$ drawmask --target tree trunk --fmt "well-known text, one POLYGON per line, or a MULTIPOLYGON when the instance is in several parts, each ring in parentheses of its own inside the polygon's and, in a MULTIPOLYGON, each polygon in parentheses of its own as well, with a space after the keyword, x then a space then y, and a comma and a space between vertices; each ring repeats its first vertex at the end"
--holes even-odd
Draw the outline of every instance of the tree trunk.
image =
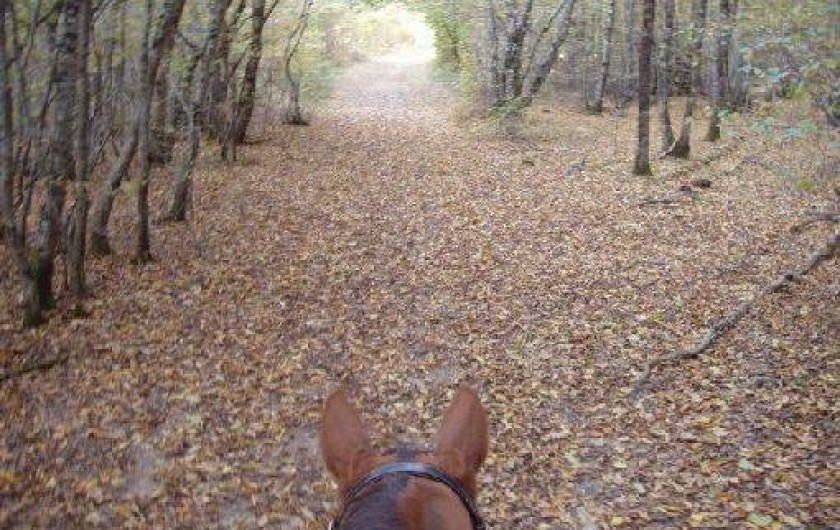
POLYGON ((487 15, 488 37, 490 44, 489 48, 490 52, 490 79, 491 85, 490 89, 491 101, 491 108, 500 105, 504 98, 503 83, 500 68, 499 43, 499 37, 497 23, 497 18, 494 0, 487 0, 487 15))
POLYGON ((201 139, 200 108, 202 99, 210 82, 213 62, 217 56, 217 49, 225 15, 230 5, 230 0, 215 0, 213 14, 208 27, 207 36, 201 53, 195 55, 193 65, 189 68, 183 83, 184 104, 186 108, 189 135, 188 144, 184 157, 176 174, 172 200, 167 217, 169 221, 184 221, 186 217, 192 185, 192 177, 194 165, 199 153, 201 139), (200 67, 198 80, 193 88, 195 70, 200 67))
MULTIPOLYGON (((144 113, 141 104, 135 106, 134 115, 129 126, 119 154, 118 160, 108 175, 96 199, 91 222, 91 251, 96 255, 105 255, 111 252, 107 230, 115 195, 134 158, 138 147, 140 128, 144 113)), ((148 51, 148 67, 143 70, 150 79, 154 80, 160 64, 174 45, 175 35, 184 7, 185 0, 165 0, 163 10, 158 21, 154 37, 150 46, 143 45, 148 51)))
POLYGON ((724 106, 729 98, 729 60, 732 22, 732 9, 730 0, 720 0, 719 9, 719 21, 717 25, 716 53, 712 62, 711 83, 711 112, 709 128, 706 138, 709 141, 718 141, 721 137, 721 115, 724 106))
POLYGON ((224 17, 219 32, 219 43, 212 58, 210 79, 206 92, 206 100, 204 110, 204 125, 210 137, 219 141, 221 158, 226 161, 232 129, 230 121, 232 117, 229 111, 229 99, 232 77, 232 69, 230 63, 230 58, 233 41, 237 28, 237 21, 244 10, 246 4, 245 0, 239 0, 234 6, 230 19, 224 17))
POLYGON ((286 80, 288 95, 288 102, 286 110, 285 123, 292 125, 305 125, 309 122, 304 118, 300 104, 299 93, 299 83, 294 77, 292 70, 292 60, 300 44, 302 36, 308 24, 309 14, 315 0, 303 0, 303 4, 298 19, 297 24, 289 36, 286 46, 284 57, 284 69, 286 80))
POLYGON ((659 74, 657 78, 657 92, 663 152, 667 152, 674 144, 675 138, 670 116, 669 101, 671 86, 673 51, 675 8, 674 0, 662 0, 664 20, 661 51, 659 65, 659 74))
POLYGON ((690 141, 693 118, 697 96, 696 83, 702 79, 702 65, 703 37, 705 26, 708 0, 693 0, 691 32, 692 44, 691 56, 692 64, 690 75, 689 89, 690 93, 687 99, 679 137, 667 154, 679 158, 689 158, 691 149, 690 141))
POLYGON ((252 0, 252 30, 248 60, 245 67, 236 115, 237 119, 233 140, 237 145, 245 142, 248 129, 252 118, 255 105, 257 78, 262 55, 263 28, 267 18, 265 0, 252 0))
POLYGON ((636 71, 635 64, 637 56, 635 44, 635 4, 634 0, 624 0, 623 6, 624 16, 624 45, 622 67, 622 75, 623 95, 625 99, 624 104, 632 100, 635 92, 634 76, 636 71))
POLYGON ((559 56, 560 49, 568 37, 571 17, 577 0, 566 0, 559 9, 557 20, 557 34, 552 42, 548 53, 544 60, 538 65, 533 78, 531 81, 524 97, 525 104, 529 104, 540 90, 547 79, 559 56))
POLYGON ((638 128, 638 142, 635 163, 633 173, 637 175, 652 175, 649 158, 650 103, 652 68, 651 59, 654 34, 655 0, 645 0, 643 6, 643 30, 639 50, 639 80, 638 95, 639 105, 638 128))
POLYGON ((91 0, 82 0, 81 7, 78 58, 78 87, 77 96, 75 202, 71 222, 70 237, 68 243, 68 271, 70 291, 75 299, 77 312, 81 310, 81 302, 86 290, 85 265, 85 250, 88 208, 88 198, 87 183, 89 168, 89 113, 90 99, 88 69, 92 14, 91 0))
POLYGON ((614 30, 616 6, 616 0, 607 0, 608 11, 607 11, 602 42, 600 71, 595 90, 594 100, 589 109, 593 114, 601 114, 603 110, 603 102, 609 71, 612 48, 612 35, 614 30))
POLYGON ((718 42, 714 46, 714 55, 710 61, 709 82, 709 102, 710 108, 709 127, 706 134, 705 140, 711 142, 716 142, 721 138, 720 121, 721 104, 720 93, 719 63, 718 61, 721 50, 718 42))
POLYGON ((56 255, 60 250, 62 231, 62 214, 66 195, 65 184, 72 175, 74 165, 73 148, 77 70, 76 65, 76 55, 78 40, 80 0, 66 0, 62 7, 61 34, 56 43, 54 76, 51 81, 54 91, 50 132, 48 168, 45 178, 45 196, 39 218, 37 241, 37 260, 34 270, 39 309, 47 309, 54 305, 53 281, 56 255))
POLYGON ((123 178, 126 175, 137 150, 138 139, 139 109, 135 109, 134 115, 131 119, 128 131, 117 161, 107 176, 94 204, 91 222, 91 252, 96 256, 105 256, 112 252, 108 235, 108 224, 115 197, 123 178))
POLYGON ((720 0, 720 9, 722 18, 720 32, 720 38, 719 42, 720 48, 718 56, 718 67, 720 79, 720 96, 722 103, 725 107, 730 109, 732 76, 731 77, 730 58, 732 55, 732 47, 733 39, 736 23, 736 18, 737 0, 720 0))
POLYGON ((153 0, 146 0, 147 17, 143 40, 144 45, 141 50, 140 68, 141 74, 141 82, 139 98, 138 142, 139 170, 136 201, 138 216, 137 237, 134 256, 135 263, 145 263, 151 261, 148 194, 148 190, 151 168, 150 154, 152 133, 151 128, 151 108, 156 76, 151 72, 150 54, 149 46, 144 44, 149 42, 153 25, 152 20, 154 11, 153 0))
POLYGON ((31 326, 39 324, 42 318, 36 292, 36 287, 27 255, 25 235, 17 223, 14 207, 14 177, 15 169, 13 148, 15 136, 11 80, 9 74, 10 58, 8 52, 8 39, 6 33, 6 13, 10 6, 8 2, 0 2, 0 66, 0 122, 1 130, 0 141, 0 207, 4 231, 5 243, 16 263, 23 291, 24 313, 24 325, 31 326))
POLYGON ((514 101, 522 95, 523 85, 523 54, 525 47, 525 40, 529 30, 534 0, 527 0, 521 9, 516 9, 515 2, 508 2, 506 13, 506 20, 507 24, 505 32, 504 49, 504 56, 502 70, 504 74, 504 97, 506 102, 514 101))

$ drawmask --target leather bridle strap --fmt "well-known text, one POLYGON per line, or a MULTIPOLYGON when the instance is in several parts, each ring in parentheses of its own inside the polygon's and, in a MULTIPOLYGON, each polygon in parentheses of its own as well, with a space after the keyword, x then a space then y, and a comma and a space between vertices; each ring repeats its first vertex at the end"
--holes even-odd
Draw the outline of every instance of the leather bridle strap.
POLYGON ((415 462, 398 462, 381 466, 363 477, 353 485, 344 497, 343 507, 334 520, 330 523, 329 530, 339 530, 343 518, 349 506, 361 498, 362 493, 373 484, 378 482, 391 475, 402 474, 434 481, 444 485, 457 496, 469 514, 473 530, 487 530, 486 524, 481 517, 472 498, 459 482, 433 466, 427 464, 415 462))

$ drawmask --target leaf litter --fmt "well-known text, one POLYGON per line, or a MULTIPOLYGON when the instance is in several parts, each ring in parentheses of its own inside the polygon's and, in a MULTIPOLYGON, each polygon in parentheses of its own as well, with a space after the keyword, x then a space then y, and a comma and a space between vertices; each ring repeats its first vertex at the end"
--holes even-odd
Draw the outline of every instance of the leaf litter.
MULTIPOLYGON (((74 320, 60 309, 42 329, 19 331, 13 321, 14 301, 6 287, 0 341, 4 370, 33 358, 68 355, 65 363, 6 381, 0 389, 0 526, 12 528, 323 528, 336 506, 336 491, 319 461, 316 432, 322 400, 337 383, 348 387, 382 445, 429 442, 456 382, 469 381, 479 388, 491 416, 492 450, 482 474, 479 503, 492 528, 797 528, 830 526, 840 520, 838 408, 840 321, 837 260, 828 262, 788 290, 769 296, 701 358, 659 368, 638 400, 625 394, 649 358, 693 344, 710 325, 780 272, 794 267, 823 242, 825 228, 790 233, 804 209, 824 207, 829 198, 799 191, 779 167, 810 164, 821 155, 809 140, 791 139, 775 150, 753 132, 727 138, 720 147, 696 141, 695 162, 656 161, 654 179, 629 177, 634 118, 592 117, 566 106, 538 109, 521 138, 507 138, 453 119, 454 98, 444 86, 427 81, 421 68, 360 64, 345 76, 329 106, 317 111, 311 127, 270 129, 263 143, 242 148, 240 164, 231 169, 206 159, 196 174, 194 217, 188 225, 157 225, 153 263, 139 268, 129 264, 133 217, 129 204, 118 204, 112 229, 117 255, 91 263, 91 318, 74 320), (685 179, 707 178, 714 184, 674 207, 637 207, 641 201, 674 193, 685 179)), ((153 195, 161 205, 167 192, 162 174, 153 195)), ((3 282, 12 282, 10 263, 3 256, 3 282)))

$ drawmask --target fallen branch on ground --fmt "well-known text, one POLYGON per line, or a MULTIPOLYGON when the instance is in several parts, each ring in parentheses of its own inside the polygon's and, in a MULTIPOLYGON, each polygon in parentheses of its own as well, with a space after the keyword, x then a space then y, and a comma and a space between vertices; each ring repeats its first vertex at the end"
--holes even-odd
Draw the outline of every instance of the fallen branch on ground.
POLYGON ((711 328, 697 344, 689 350, 672 352, 655 358, 647 362, 628 395, 635 395, 649 379, 654 368, 663 364, 674 361, 697 358, 707 350, 719 339, 736 325, 749 311, 754 304, 765 296, 778 291, 795 281, 807 275, 823 262, 832 258, 840 249, 840 232, 835 232, 821 249, 811 255, 805 265, 795 271, 782 274, 751 298, 741 303, 723 319, 714 324, 711 328))
POLYGON ((833 223, 833 224, 840 223, 840 212, 836 211, 809 211, 804 214, 809 217, 809 219, 791 228, 791 233, 801 233, 806 229, 814 225, 822 222, 833 223))
POLYGON ((13 379, 32 372, 47 370, 59 364, 61 364, 69 359, 69 354, 58 354, 53 358, 27 364, 15 370, 4 371, 0 371, 0 384, 4 383, 9 380, 13 379))

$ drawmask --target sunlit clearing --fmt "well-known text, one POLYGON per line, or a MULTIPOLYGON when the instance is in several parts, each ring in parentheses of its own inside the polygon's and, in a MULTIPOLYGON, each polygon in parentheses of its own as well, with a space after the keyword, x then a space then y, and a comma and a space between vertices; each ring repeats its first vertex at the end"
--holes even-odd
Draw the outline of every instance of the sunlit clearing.
POLYGON ((371 51, 371 61, 403 64, 419 64, 431 62, 435 58, 434 38, 432 30, 427 24, 423 15, 411 11, 400 5, 390 5, 374 11, 368 15, 385 31, 380 35, 383 39, 383 46, 379 49, 371 51))

